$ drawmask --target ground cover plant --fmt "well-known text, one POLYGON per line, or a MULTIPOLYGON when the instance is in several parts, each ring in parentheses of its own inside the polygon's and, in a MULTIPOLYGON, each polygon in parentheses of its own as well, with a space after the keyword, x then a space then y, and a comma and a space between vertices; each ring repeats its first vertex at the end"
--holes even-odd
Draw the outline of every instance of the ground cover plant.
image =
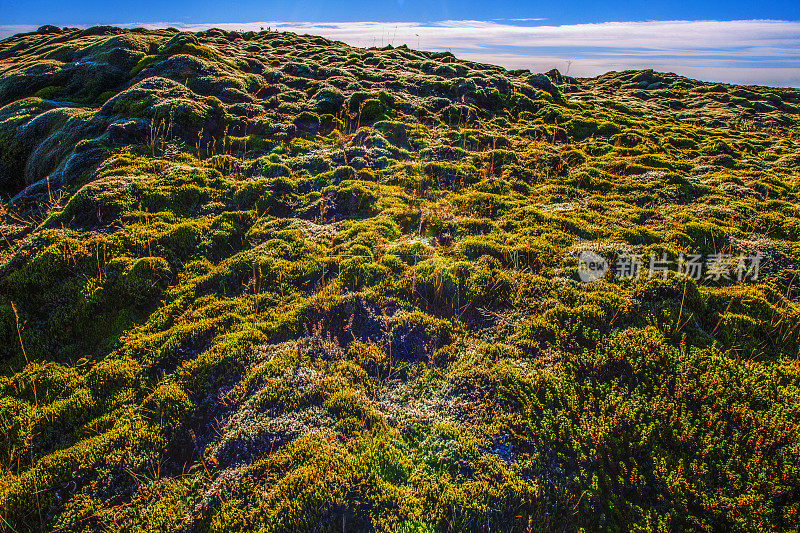
POLYGON ((0 526, 7 531, 655 531, 796 531, 800 522, 800 326, 799 90, 708 83, 652 71, 612 72, 592 79, 514 71, 402 46, 362 49, 318 37, 272 32, 46 28, 0 41, 0 526), (617 276, 613 264, 630 256, 660 259, 674 267, 634 277, 617 276), (728 268, 696 278, 678 273, 679 259, 693 255, 729 260, 728 268), (580 256, 590 250, 613 266, 595 281, 582 281, 580 256), (737 275, 739 256, 759 257, 759 270, 737 275))

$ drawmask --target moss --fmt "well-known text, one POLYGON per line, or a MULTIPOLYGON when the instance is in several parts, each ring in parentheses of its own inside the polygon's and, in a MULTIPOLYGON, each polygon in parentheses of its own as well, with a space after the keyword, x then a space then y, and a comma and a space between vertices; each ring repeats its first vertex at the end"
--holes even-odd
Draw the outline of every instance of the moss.
POLYGON ((39 97, 45 99, 52 99, 64 88, 59 86, 47 86, 37 91, 34 96, 39 97))
POLYGON ((120 294, 132 299, 137 303, 149 302, 161 293, 169 282, 171 275, 170 266, 166 260, 160 257, 145 257, 137 260, 124 270, 119 279, 118 289, 120 294))
POLYGON ((137 494, 134 506, 143 512, 135 512, 131 509, 124 510, 120 515, 115 517, 114 524, 109 526, 131 531, 143 532, 158 531, 168 531, 185 527, 191 523, 190 492, 192 488, 192 482, 175 482, 163 480, 156 480, 143 486, 137 494))
POLYGON ((378 98, 370 98, 362 102, 359 107, 359 118, 363 123, 368 124, 386 118, 388 110, 388 106, 378 98))
POLYGON ((158 59, 158 55, 146 55, 139 60, 136 65, 132 67, 129 73, 130 76, 135 76, 143 70, 148 67, 154 64, 158 59))
POLYGON ((389 274, 388 269, 371 261, 367 258, 363 257, 350 257, 340 262, 339 267, 339 271, 343 286, 351 290, 357 291, 370 286, 374 285, 382 280, 386 279, 386 275, 389 274))
POLYGON ((716 156, 713 160, 713 164, 727 168, 734 168, 737 162, 735 158, 727 153, 722 155, 716 156))
POLYGON ((144 405, 148 412, 149 419, 168 428, 172 431, 178 431, 180 428, 192 406, 191 402, 184 390, 174 383, 165 383, 161 385, 145 400, 144 405))
POLYGON ((648 69, 574 80, 555 71, 536 76, 401 47, 359 50, 320 38, 281 32, 130 30, 100 27, 84 31, 47 29, 6 39, 0 59, 0 187, 9 196, 29 188, 0 211, 0 446, 2 519, 16 530, 319 530, 438 531, 792 529, 797 521, 796 416, 800 319, 794 277, 800 259, 794 112, 795 90, 716 86, 648 69), (760 253, 759 277, 708 276, 708 259, 715 253, 732 267, 760 253), (596 281, 581 281, 580 255, 589 250, 606 259, 610 269, 596 281), (704 273, 695 279, 678 275, 676 260, 704 254, 704 273), (645 266, 638 279, 618 276, 619 261, 631 255, 645 266), (647 273, 650 256, 668 260, 670 272, 647 273))
POLYGON ((595 120, 570 119, 565 125, 567 132, 571 136, 577 141, 596 135, 608 136, 619 133, 619 127, 611 122, 599 122, 595 120))

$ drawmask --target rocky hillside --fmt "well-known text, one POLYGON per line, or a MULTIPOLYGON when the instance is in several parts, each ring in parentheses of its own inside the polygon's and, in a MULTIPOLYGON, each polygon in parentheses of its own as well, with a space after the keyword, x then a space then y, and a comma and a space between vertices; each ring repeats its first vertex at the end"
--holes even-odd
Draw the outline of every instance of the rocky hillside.
POLYGON ((0 498, 0 531, 350 531, 795 530, 800 520, 800 206, 800 90, 712 84, 652 71, 612 72, 592 79, 514 71, 405 47, 361 49, 317 37, 267 31, 186 33, 97 27, 81 30, 49 26, 0 41, 0 498))

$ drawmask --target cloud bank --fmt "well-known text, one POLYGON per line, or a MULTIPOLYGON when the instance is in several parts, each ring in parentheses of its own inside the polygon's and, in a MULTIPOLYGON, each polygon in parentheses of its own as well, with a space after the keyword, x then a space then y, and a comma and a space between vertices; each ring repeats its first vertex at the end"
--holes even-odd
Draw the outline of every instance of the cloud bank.
MULTIPOLYGON (((247 23, 187 24, 166 23, 120 24, 129 27, 141 26, 151 28, 172 26, 183 30, 196 31, 214 27, 232 30, 259 30, 265 28, 318 35, 363 47, 407 44, 411 48, 442 51, 447 50, 462 58, 516 68, 544 71, 554 67, 575 76, 593 76, 612 70, 651 68, 662 71, 669 71, 708 81, 800 87, 800 22, 767 20, 606 22, 556 26, 532 19, 524 21, 504 20, 477 21, 471 20, 452 20, 428 23, 334 22, 290 22, 270 21, 247 23)), ((0 26, 0 38, 32 28, 0 26)))

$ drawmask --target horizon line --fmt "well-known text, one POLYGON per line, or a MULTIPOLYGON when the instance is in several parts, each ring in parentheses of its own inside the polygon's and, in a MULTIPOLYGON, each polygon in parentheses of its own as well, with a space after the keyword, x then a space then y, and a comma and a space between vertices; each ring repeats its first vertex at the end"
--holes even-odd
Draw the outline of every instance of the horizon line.
MULTIPOLYGON (((546 23, 546 19, 518 21, 511 19, 470 20, 465 19, 418 22, 382 21, 271 21, 192 23, 170 22, 133 22, 102 24, 126 29, 143 28, 153 30, 172 28, 181 31, 197 32, 213 28, 229 31, 258 31, 263 28, 302 34, 314 34, 352 46, 364 48, 405 44, 418 50, 450 51, 462 59, 498 65, 510 69, 525 69, 541 72, 556 68, 576 77, 593 77, 612 71, 651 69, 711 82, 782 87, 800 87, 800 21, 770 19, 613 21, 555 25, 546 23), (543 24, 521 24, 517 22, 543 22, 543 24)), ((26 31, 34 31, 39 25, 0 25, 0 38, 4 39, 26 31)), ((92 25, 78 25, 70 27, 85 29, 92 25)))

